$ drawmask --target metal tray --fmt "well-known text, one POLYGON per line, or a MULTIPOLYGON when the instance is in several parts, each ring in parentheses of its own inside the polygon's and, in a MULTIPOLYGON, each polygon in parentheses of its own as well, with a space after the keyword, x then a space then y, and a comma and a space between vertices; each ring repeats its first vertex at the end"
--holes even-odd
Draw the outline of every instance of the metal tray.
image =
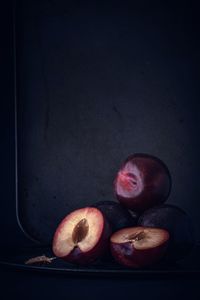
MULTIPOLYGON (((73 209, 91 204, 100 200, 114 200, 112 185, 116 173, 123 159, 133 152, 146 152, 157 156, 165 161, 172 173, 173 187, 169 202, 180 206, 187 210, 194 220, 198 238, 199 219, 194 204, 190 199, 196 199, 198 169, 194 161, 198 156, 198 151, 195 146, 198 129, 197 110, 197 97, 194 90, 190 89, 193 78, 185 73, 188 85, 184 86, 182 61, 177 52, 177 48, 186 43, 185 39, 173 41, 179 29, 169 25, 167 33, 153 23, 150 17, 136 10, 131 12, 126 9, 105 11, 100 7, 98 12, 92 7, 76 7, 72 4, 61 2, 57 5, 52 1, 31 2, 27 6, 25 1, 21 1, 15 11, 15 55, 16 121, 16 160, 17 164, 16 189, 16 199, 17 217, 19 225, 27 237, 41 246, 50 245, 56 226, 65 215, 73 209), (190 186, 190 190, 185 190, 185 186, 190 186), (188 93, 191 99, 188 104, 188 93), (170 55, 166 50, 167 44, 170 55)), ((138 274, 183 272, 184 268, 162 266, 156 270, 143 270, 137 271, 122 269, 114 264, 102 264, 102 266, 83 269, 56 262, 51 266, 41 268, 48 271, 101 273, 117 274, 138 274)), ((194 61, 183 47, 182 59, 186 56, 185 69, 190 68, 194 61)), ((24 267, 20 255, 12 259, 11 265, 32 269, 36 267, 24 267)), ((160 25, 163 19, 152 10, 153 17, 160 25)), ((191 268, 185 268, 186 272, 196 272, 191 263, 191 268)), ((167 12, 161 11, 161 16, 167 21, 167 12)))
POLYGON ((110 276, 117 277, 124 276, 122 277, 143 278, 157 278, 178 277, 182 276, 186 277, 191 278, 191 276, 200 277, 200 261, 199 256, 200 246, 196 246, 190 256, 176 263, 171 263, 171 264, 163 262, 153 266, 147 268, 139 269, 129 269, 116 264, 112 258, 105 258, 97 261, 89 266, 81 266, 75 265, 65 262, 61 259, 57 258, 49 264, 28 265, 24 263, 31 258, 36 256, 45 255, 49 257, 54 257, 50 247, 43 247, 33 246, 31 247, 26 247, 19 249, 13 254, 7 254, 4 259, 0 261, 0 265, 5 267, 16 268, 26 271, 48 273, 73 276, 83 276, 101 277, 110 276))

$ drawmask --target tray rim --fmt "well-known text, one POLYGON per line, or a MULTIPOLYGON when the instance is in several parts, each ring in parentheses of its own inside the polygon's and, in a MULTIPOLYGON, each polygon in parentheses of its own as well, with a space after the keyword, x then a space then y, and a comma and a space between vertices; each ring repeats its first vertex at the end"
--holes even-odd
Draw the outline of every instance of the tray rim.
MULTIPOLYGON (((168 264, 162 265, 157 268, 139 268, 137 269, 121 267, 116 263, 117 268, 113 267, 114 259, 111 264, 105 260, 102 265, 100 261, 95 264, 88 266, 90 267, 76 265, 69 263, 64 264, 62 259, 58 257, 58 262, 63 262, 62 265, 56 264, 30 265, 25 264, 25 261, 31 257, 35 257, 39 255, 43 254, 49 257, 54 257, 54 256, 50 247, 39 247, 35 245, 29 246, 20 248, 16 248, 15 256, 13 253, 8 254, 7 252, 1 254, 3 255, 0 259, 0 267, 9 268, 20 270, 37 272, 44 273, 54 274, 83 276, 83 275, 100 277, 101 276, 110 276, 122 278, 124 276, 128 277, 133 278, 145 277, 149 279, 153 276, 169 277, 176 276, 184 276, 190 278, 189 276, 195 276, 195 277, 200 275, 200 268, 195 268, 194 264, 193 266, 187 264, 187 268, 184 268, 184 264, 180 265, 176 263, 168 267, 168 264)), ((200 248, 200 244, 198 247, 198 251, 200 248)))
POLYGON ((15 125, 14 132, 15 156, 15 210, 16 220, 19 227, 21 231, 24 235, 27 238, 31 241, 40 245, 44 244, 38 239, 34 237, 26 230, 21 221, 19 211, 19 199, 18 194, 19 196, 18 185, 19 187, 18 178, 18 126, 18 117, 17 106, 18 108, 17 102, 18 104, 17 95, 17 28, 16 30, 17 24, 17 1, 14 1, 13 5, 12 18, 13 46, 13 72, 14 78, 13 82, 14 92, 14 127, 15 125))
POLYGON ((37 266, 25 265, 21 263, 15 263, 4 261, 0 261, 0 266, 7 268, 25 271, 28 272, 33 272, 38 273, 60 275, 81 276, 85 275, 98 277, 105 276, 119 277, 124 276, 131 278, 137 278, 144 277, 148 278, 151 276, 155 277, 159 276, 159 279, 175 276, 180 277, 182 276, 193 279, 192 278, 200 275, 200 270, 143 270, 140 269, 136 270, 130 269, 125 270, 103 269, 98 269, 80 268, 80 269, 65 267, 67 268, 37 266))

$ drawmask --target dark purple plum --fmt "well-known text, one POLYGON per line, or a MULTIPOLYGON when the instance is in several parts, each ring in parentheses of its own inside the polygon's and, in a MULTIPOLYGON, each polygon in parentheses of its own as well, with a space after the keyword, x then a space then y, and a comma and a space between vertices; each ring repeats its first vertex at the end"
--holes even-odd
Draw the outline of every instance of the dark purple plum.
POLYGON ((153 227, 160 228, 164 229, 168 231, 170 235, 169 247, 168 248, 167 258, 175 261, 180 259, 184 257, 190 253, 195 243, 194 231, 191 220, 185 211, 178 207, 173 205, 167 204, 163 204, 145 211, 140 217, 138 221, 138 226, 153 227))
POLYGON ((128 157, 122 165, 114 181, 114 191, 117 198, 122 205, 128 208, 136 211, 141 212, 156 205, 160 204, 166 201, 170 193, 171 187, 171 177, 168 169, 164 163, 159 159, 153 156, 146 154, 133 154, 128 157))
POLYGON ((127 209, 118 203, 113 201, 100 201, 96 203, 93 206, 99 209, 105 216, 111 226, 113 232, 126 227, 131 227, 136 225, 139 217, 139 214, 132 211, 131 212, 127 209))

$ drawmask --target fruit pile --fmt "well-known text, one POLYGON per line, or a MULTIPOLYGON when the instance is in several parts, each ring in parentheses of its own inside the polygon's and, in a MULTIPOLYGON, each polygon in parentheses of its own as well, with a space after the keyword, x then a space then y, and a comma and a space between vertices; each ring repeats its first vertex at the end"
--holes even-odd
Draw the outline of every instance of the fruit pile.
POLYGON ((115 260, 122 265, 131 268, 140 268, 154 264, 161 260, 176 261, 182 258, 189 253, 194 245, 194 239, 192 225, 188 215, 181 209, 173 205, 167 204, 163 204, 169 196, 171 188, 171 177, 168 169, 164 163, 159 159, 153 156, 145 154, 135 154, 128 157, 122 165, 114 181, 114 189, 115 195, 119 202, 109 201, 104 201, 98 202, 91 207, 80 208, 72 212, 64 218, 58 227, 54 235, 53 242, 53 251, 56 256, 65 260, 68 262, 83 265, 87 265, 102 257, 107 253, 111 253, 115 260))

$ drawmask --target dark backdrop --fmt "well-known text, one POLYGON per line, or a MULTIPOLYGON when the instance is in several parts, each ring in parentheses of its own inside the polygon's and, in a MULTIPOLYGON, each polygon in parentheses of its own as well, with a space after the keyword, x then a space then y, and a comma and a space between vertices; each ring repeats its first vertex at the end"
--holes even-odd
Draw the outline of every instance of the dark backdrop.
POLYGON ((114 200, 112 183, 122 161, 129 155, 136 152, 146 152, 159 157, 167 164, 172 175, 173 186, 168 202, 179 205, 188 212, 194 222, 197 235, 200 240, 200 221, 198 217, 199 171, 199 108, 199 34, 194 9, 183 3, 173 7, 168 4, 156 5, 144 2, 102 2, 85 1, 80 3, 67 1, 19 1, 17 7, 16 38, 17 86, 19 177, 19 218, 24 229, 32 236, 44 242, 50 242, 58 222, 70 211, 78 207, 88 205, 100 200, 114 200))
MULTIPOLYGON (((130 45, 133 50, 133 61, 127 59, 125 53, 122 60, 117 57, 113 58, 116 63, 108 68, 115 79, 110 80, 110 74, 100 74, 99 86, 91 85, 92 92, 87 92, 91 96, 105 103, 104 96, 108 97, 113 110, 119 119, 124 108, 126 116, 128 109, 121 104, 128 105, 130 98, 134 99, 130 112, 130 119, 125 120, 125 126, 131 130, 124 134, 127 139, 117 141, 122 146, 116 153, 116 168, 119 160, 128 154, 128 150, 132 147, 131 138, 137 135, 136 150, 156 154, 165 160, 172 172, 174 187, 170 202, 179 204, 192 216, 198 236, 199 221, 198 214, 199 207, 198 196, 198 170, 199 166, 198 153, 198 133, 199 125, 198 121, 199 107, 198 103, 199 87, 198 71, 199 67, 199 33, 197 13, 197 8, 183 3, 171 6, 148 6, 140 7, 136 4, 134 10, 124 4, 117 8, 115 4, 100 7, 96 10, 96 5, 88 6, 81 3, 70 4, 70 10, 66 12, 73 16, 73 11, 81 18, 89 13, 90 9, 95 9, 97 14, 106 15, 106 23, 111 25, 101 30, 109 31, 112 38, 116 27, 112 24, 109 17, 115 9, 125 25, 121 39, 126 44, 126 37, 129 33, 130 15, 134 12, 138 26, 134 29, 136 41, 140 40, 140 32, 150 31, 146 35, 149 48, 143 48, 143 52, 139 51, 139 45, 130 45), (133 130, 132 119, 136 118, 136 129, 133 130), (150 29, 145 24, 146 19, 151 24, 150 29), (134 71, 130 66, 132 62, 136 65, 134 71), (157 19, 149 16, 150 10, 157 19), (160 50, 154 54, 155 45, 160 50), (100 93, 103 81, 103 94, 100 93), (123 85, 126 76, 127 85, 123 85), (140 120, 142 115, 146 116, 140 120), (122 147, 124 142, 126 147, 122 147)), ((198 285, 198 279, 184 280, 179 279, 157 280, 134 280, 94 279, 72 278, 20 273, 16 271, 1 270, 1 294, 5 293, 4 298, 9 296, 16 297, 42 298, 47 297, 52 299, 58 296, 65 296, 71 299, 79 299, 82 295, 98 299, 112 296, 118 299, 127 295, 138 297, 159 298, 166 299, 182 295, 198 299, 199 290, 198 285)), ((8 1, 2 6, 1 15, 1 73, 2 77, 1 114, 1 135, 2 139, 1 148, 1 191, 0 212, 2 229, 1 234, 1 250, 11 245, 14 251, 16 245, 28 243, 19 229, 16 219, 15 209, 14 110, 12 20, 12 3, 8 1)), ((56 93, 61 90, 60 99, 64 96, 65 79, 72 76, 71 83, 68 88, 82 95, 83 90, 77 92, 73 75, 67 74, 60 78, 61 74, 49 71, 49 89, 56 93)), ((46 18, 52 13, 52 5, 59 21, 60 9, 56 10, 56 1, 42 1, 38 12, 46 18)), ((88 81, 82 76, 90 89, 89 81, 96 82, 91 73, 88 81)), ((90 106, 91 112, 97 112, 99 108, 90 106)), ((113 124, 113 120, 108 114, 105 118, 113 124)), ((103 68, 97 59, 98 71, 103 68)), ((112 46, 113 40, 108 36, 108 43, 112 46)), ((29 78, 23 77, 27 87, 29 78)), ((65 15, 65 4, 60 4, 65 15)), ((46 135, 46 139, 51 143, 51 136, 46 135)), ((101 40, 94 47, 101 47, 101 40)), ((98 17, 94 19, 94 24, 98 24, 98 17)), ((96 26, 90 26, 92 33, 96 26)), ((53 103, 57 94, 51 97, 53 103)), ((54 24, 54 30, 60 26, 54 24)), ((107 134, 104 143, 108 143, 107 134)), ((35 96, 38 89, 34 89, 35 96)))

